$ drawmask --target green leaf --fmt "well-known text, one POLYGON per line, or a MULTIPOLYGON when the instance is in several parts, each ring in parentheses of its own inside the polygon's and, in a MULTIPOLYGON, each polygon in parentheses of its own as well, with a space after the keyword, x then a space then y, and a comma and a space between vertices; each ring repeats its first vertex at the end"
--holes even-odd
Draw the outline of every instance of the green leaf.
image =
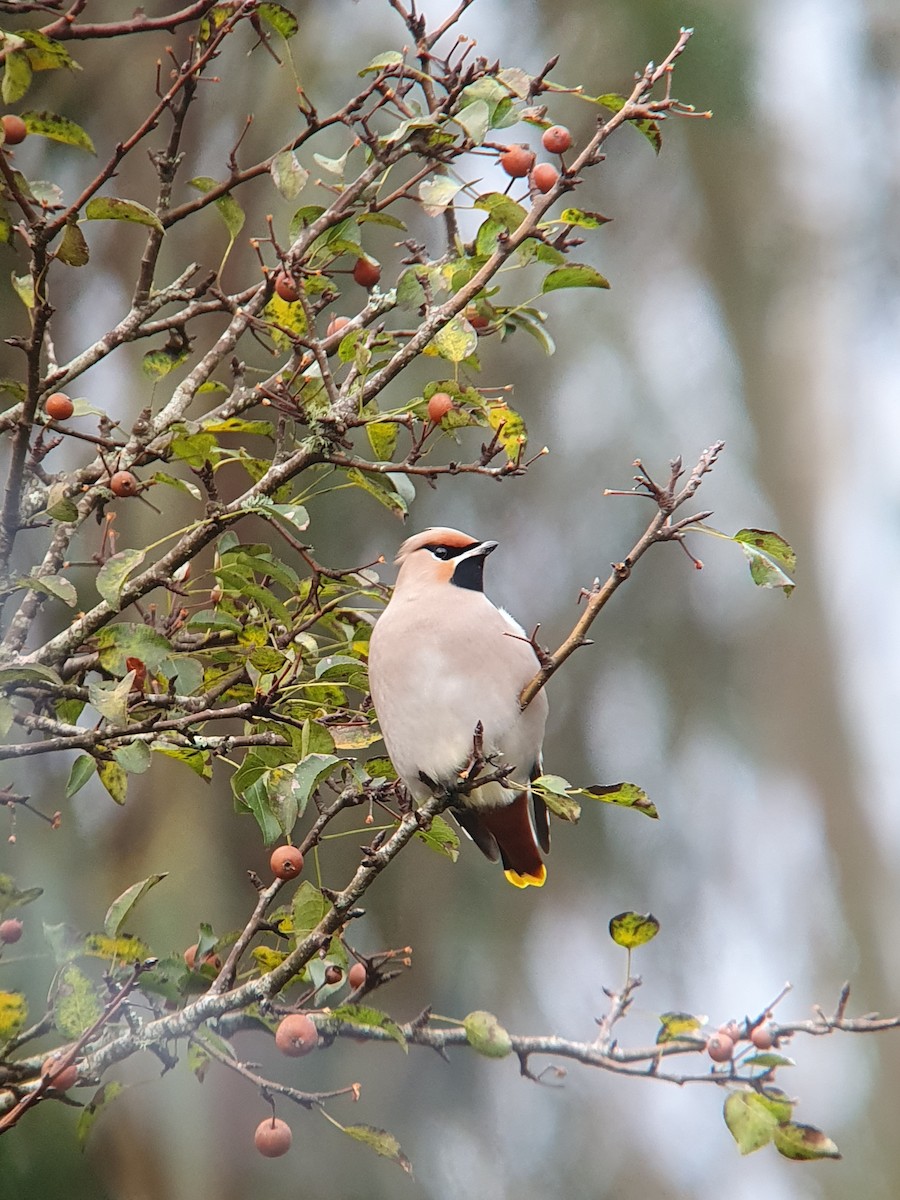
POLYGON ((412 1175, 412 1167, 410 1161, 401 1150, 400 1145, 396 1137, 385 1130, 369 1125, 360 1124, 347 1126, 339 1125, 343 1132, 355 1140, 363 1143, 375 1151, 379 1155, 387 1158, 397 1163, 407 1174, 412 1175))
POLYGON ((442 358, 452 363, 461 363, 476 351, 478 343, 477 333, 463 317, 455 316, 441 329, 435 334, 430 343, 442 358))
POLYGON ((303 532, 309 527, 310 519, 307 509, 303 506, 295 503, 281 504, 273 502, 269 497, 260 495, 252 498, 241 509, 245 512, 254 512, 264 516, 280 520, 298 532, 303 532))
POLYGON ((116 937, 120 932, 125 921, 138 903, 146 893, 167 877, 168 872, 152 875, 132 885, 117 897, 109 907, 104 919, 104 932, 111 937, 116 937))
POLYGON ((12 877, 4 874, 0 874, 0 914, 4 914, 9 910, 21 907, 38 899, 44 893, 42 888, 32 888, 21 890, 17 888, 12 877))
POLYGON ((16 683, 29 683, 36 680, 50 683, 57 687, 62 687, 62 680, 58 674, 50 668, 42 665, 34 664, 26 666, 10 667, 0 669, 0 689, 16 683))
POLYGON ((385 462, 391 460, 397 443, 399 427, 395 422, 386 422, 375 421, 367 423, 365 428, 375 459, 385 462))
POLYGON ((163 234, 164 228, 157 215, 148 208, 136 202, 115 197, 93 197, 85 206, 85 220, 116 220, 136 223, 154 228, 163 234))
POLYGON ((159 348, 148 351, 142 356, 141 367, 143 373, 152 380, 159 380, 183 363, 189 356, 189 345, 180 342, 178 346, 159 348))
POLYGON ((83 951, 88 956, 107 960, 128 963, 145 959, 149 953, 149 947, 140 939, 130 935, 118 935, 112 938, 104 934, 94 933, 87 935, 84 940, 83 951))
POLYGON ((17 36, 25 42, 27 47, 26 51, 33 70, 37 71, 57 69, 63 67, 77 70, 81 69, 62 44, 54 40, 39 30, 30 29, 19 31, 17 36))
POLYGON ((96 588, 103 600, 115 611, 119 611, 121 593, 131 572, 143 562, 146 554, 146 550, 134 548, 121 551, 111 556, 99 570, 96 580, 96 588))
POLYGON ((661 1044, 683 1038, 700 1030, 705 1023, 706 1018, 702 1018, 690 1013, 680 1012, 664 1012, 660 1016, 661 1027, 657 1034, 656 1043, 661 1044))
POLYGON ((658 933, 660 929, 660 922, 650 913, 644 915, 631 911, 627 911, 614 916, 609 923, 609 932, 613 941, 627 950, 632 950, 651 941, 658 933))
POLYGON ((0 1044, 7 1042, 12 1038, 24 1027, 28 1013, 27 1003, 24 996, 18 992, 0 991, 0 1044))
POLYGON ((428 216, 437 216, 453 203, 454 199, 464 185, 448 176, 438 176, 437 178, 423 181, 419 187, 419 196, 422 203, 424 213, 428 216))
POLYGON ((310 796, 317 786, 332 774, 335 766, 343 760, 333 754, 309 754, 294 768, 293 775, 292 791, 302 809, 307 803, 310 796))
POLYGON ((17 295, 24 305, 29 311, 35 307, 35 296, 33 279, 30 275, 16 276, 14 273, 11 277, 13 288, 17 295))
POLYGON ((287 41, 299 31, 299 23, 296 17, 284 6, 280 4, 267 2, 258 4, 256 8, 257 15, 277 33, 287 41))
POLYGON ((292 151, 286 150, 275 155, 270 166, 270 174, 277 189, 284 198, 289 200, 295 198, 303 188, 308 180, 309 174, 300 164, 292 151))
POLYGON ((127 702, 134 683, 135 671, 131 670, 121 681, 112 682, 101 680, 90 683, 88 689, 89 703, 108 721, 114 725, 125 724, 127 717, 127 702))
POLYGON ((65 798, 70 800, 87 782, 96 770, 96 762, 89 754, 81 754, 72 764, 65 790, 65 798))
POLYGON ((561 289, 587 287, 608 289, 610 285, 607 279, 592 267, 584 264, 571 264, 564 266, 556 267, 547 274, 543 281, 541 290, 544 294, 561 289))
POLYGON ((772 1052, 761 1052, 742 1060, 744 1066, 756 1067, 767 1072, 776 1068, 792 1066, 796 1065, 794 1060, 786 1056, 772 1052))
POLYGON ((82 1110, 76 1123, 76 1135, 79 1145, 84 1149, 94 1123, 103 1110, 119 1095, 124 1091, 124 1084, 115 1081, 103 1084, 99 1087, 89 1102, 82 1110))
POLYGON ((485 101, 480 99, 476 99, 453 115, 450 119, 462 127, 470 140, 475 145, 479 145, 483 142, 486 135, 491 126, 492 113, 485 101))
POLYGON ((125 803, 127 791, 127 774, 119 764, 114 761, 100 761, 97 766, 98 776, 105 789, 114 801, 121 805, 125 803))
POLYGON ((497 222, 509 232, 513 232, 526 218, 526 210, 519 204, 503 193, 493 192, 481 196, 474 202, 474 207, 488 213, 491 219, 497 222))
POLYGON ((34 591, 57 598, 65 602, 68 606, 73 607, 77 604, 78 597, 74 585, 66 578, 56 575, 43 575, 24 578, 18 584, 34 591))
POLYGON ((86 265, 90 257, 89 247, 76 221, 72 220, 66 223, 62 239, 56 250, 56 258, 67 265, 75 267, 86 265))
POLYGON ((776 1126, 774 1132, 774 1143, 778 1153, 791 1160, 838 1159, 842 1157, 835 1143, 820 1130, 812 1126, 793 1122, 789 1122, 776 1126))
MULTIPOLYGON (((246 219, 244 210, 230 192, 226 192, 213 202, 228 231, 231 244, 242 229, 246 219)), ((188 185, 206 194, 214 188, 219 186, 218 181, 210 177, 196 177, 189 181, 188 185)))
POLYGON ((500 1024, 494 1015, 485 1011, 474 1011, 464 1018, 463 1025, 468 1043, 479 1053, 489 1058, 504 1058, 512 1052, 512 1044, 509 1034, 500 1024))
POLYGON ((149 768, 152 761, 152 751, 145 741, 135 740, 129 743, 119 745, 113 751, 113 756, 116 762, 129 774, 144 774, 149 768))
POLYGON ((92 983, 86 974, 74 963, 67 963, 59 972, 56 992, 53 1005, 54 1024, 59 1033, 68 1039, 75 1040, 98 1020, 102 1012, 102 1007, 95 994, 92 983))
POLYGON ((5 737, 12 726, 14 720, 15 708, 7 698, 0 696, 0 737, 5 737))
POLYGON ((504 332, 508 325, 522 329, 535 339, 548 356, 553 355, 556 349, 554 340, 545 324, 547 314, 535 309, 524 309, 520 308, 504 315, 503 322, 504 332))
POLYGON ((366 74, 379 72, 384 68, 402 64, 404 61, 404 55, 397 51, 388 51, 378 55, 374 58, 362 69, 357 74, 363 78, 366 74))
MULTIPOLYGON (((84 150, 92 154, 96 153, 92 140, 85 130, 70 119, 48 111, 29 111, 21 114, 29 133, 40 136, 84 150)), ((94 203, 93 199, 88 205, 94 203)))
POLYGON ((4 70, 0 94, 4 103, 9 104, 13 103, 26 94, 29 89, 32 79, 32 68, 27 54, 19 49, 7 53, 4 63, 4 70))
POLYGON ((623 782, 613 785, 596 785, 583 789, 579 789, 578 794, 589 796, 601 801, 625 807, 632 807, 653 819, 658 819, 658 811, 645 792, 635 784, 623 782))
POLYGON ((211 756, 209 752, 189 747, 170 745, 157 741, 153 746, 153 751, 164 755, 185 764, 196 774, 207 782, 211 780, 212 774, 211 756))
POLYGON ((103 628, 96 636, 101 667, 118 676, 125 674, 127 657, 141 659, 151 674, 160 672, 173 653, 171 643, 159 632, 147 625, 123 622, 103 628))
POLYGON ((313 154, 314 161, 325 171, 338 177, 343 178, 350 149, 348 149, 344 154, 337 158, 328 157, 318 153, 313 154))
POLYGON ((732 539, 740 545, 749 562, 751 577, 757 586, 783 589, 786 596, 791 594, 796 585, 787 573, 796 570, 796 554, 787 541, 774 532, 756 529, 741 529, 732 539))
POLYGON ((527 432, 524 421, 521 415, 504 403, 491 403, 488 408, 488 420, 490 427, 496 431, 500 444, 511 461, 517 461, 527 442, 527 432))
POLYGON ((298 941, 302 940, 314 930, 331 909, 331 905, 318 888, 308 880, 302 880, 295 893, 292 905, 292 933, 298 941))
POLYGON ((612 219, 597 212, 586 211, 571 207, 563 210, 559 219, 563 223, 574 226, 590 229, 598 228, 612 219))
POLYGON ((742 1155, 750 1154, 768 1144, 773 1138, 778 1122, 756 1093, 739 1091, 730 1093, 725 1100, 723 1112, 725 1122, 735 1141, 742 1155))
POLYGON ((408 514, 408 503, 399 493, 396 489, 393 478, 377 473, 364 472, 356 468, 349 468, 346 473, 347 481, 367 492, 402 520, 405 520, 408 514))
POLYGON ((344 1024, 350 1025, 356 1028, 373 1028, 382 1030, 387 1033, 405 1050, 407 1049, 406 1039, 400 1027, 386 1014, 376 1009, 365 1006, 353 1004, 343 1004, 334 1009, 331 1014, 331 1018, 344 1024))
POLYGON ((460 839, 448 823, 440 815, 436 815, 432 820, 429 828, 421 830, 415 835, 431 849, 448 858, 453 862, 457 861, 459 853, 460 839))

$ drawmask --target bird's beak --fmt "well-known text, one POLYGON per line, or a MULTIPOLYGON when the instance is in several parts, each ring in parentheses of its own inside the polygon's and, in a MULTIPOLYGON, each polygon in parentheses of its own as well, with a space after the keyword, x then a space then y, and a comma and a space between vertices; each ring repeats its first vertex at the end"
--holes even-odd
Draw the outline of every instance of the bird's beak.
POLYGON ((486 557, 498 547, 498 541, 482 541, 477 547, 473 547, 471 552, 473 556, 486 557))

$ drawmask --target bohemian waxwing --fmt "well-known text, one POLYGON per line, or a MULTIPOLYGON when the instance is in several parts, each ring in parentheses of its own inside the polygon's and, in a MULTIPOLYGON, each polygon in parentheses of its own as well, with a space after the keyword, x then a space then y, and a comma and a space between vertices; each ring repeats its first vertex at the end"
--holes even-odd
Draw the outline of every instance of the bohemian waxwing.
POLYGON ((384 740, 395 769, 417 802, 432 794, 430 784, 453 785, 472 759, 476 726, 482 723, 484 756, 497 756, 497 762, 484 768, 486 775, 502 763, 513 768, 506 783, 492 781, 460 798, 453 811, 461 826, 492 861, 501 858, 507 879, 518 888, 545 883, 546 872, 538 847, 549 850, 549 820, 543 801, 533 796, 534 823, 529 813, 530 782, 541 773, 541 746, 549 706, 542 689, 523 713, 519 708, 518 695, 539 668, 538 659, 522 628, 503 610, 493 605, 483 592, 483 562, 497 545, 448 528, 432 528, 405 541, 398 554, 399 574, 392 598, 375 625, 370 644, 369 675, 372 696, 384 740))

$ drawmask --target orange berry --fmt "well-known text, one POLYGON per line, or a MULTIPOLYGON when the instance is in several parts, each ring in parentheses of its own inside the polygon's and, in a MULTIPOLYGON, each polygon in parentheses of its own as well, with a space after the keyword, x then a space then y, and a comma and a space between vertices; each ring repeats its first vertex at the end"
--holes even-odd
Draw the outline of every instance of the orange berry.
POLYGON ((475 306, 470 306, 465 311, 464 315, 469 324, 478 332, 490 326, 490 319, 486 314, 479 312, 475 306))
POLYGON ((23 924, 19 919, 10 918, 0 922, 0 943, 5 944, 13 944, 19 941, 23 932, 23 924))
POLYGON ((371 289, 380 282, 381 274, 381 267, 375 260, 367 257, 362 257, 357 260, 353 270, 353 277, 357 284, 367 289, 371 289))
POLYGON ((71 417, 74 411, 74 404, 68 395, 62 392, 57 392, 50 395, 46 400, 44 405, 45 411, 50 418, 56 420, 66 420, 71 417))
POLYGON ((2 117, 2 125, 5 137, 5 143, 8 145, 14 145, 19 144, 24 140, 27 135, 27 129, 24 120, 16 114, 7 114, 2 117))
POLYGON ((545 149, 550 153, 561 154, 568 150, 572 144, 571 132, 566 127, 559 125, 555 125, 545 130, 542 135, 542 142, 545 149))
POLYGON ((757 1049, 765 1051, 771 1049, 774 1043, 774 1038, 770 1028, 766 1024, 757 1026, 750 1032, 750 1040, 757 1049))
POLYGON ((139 483, 135 476, 129 471, 122 470, 113 474, 108 485, 116 497, 120 498, 133 496, 139 491, 139 483))
POLYGON ((453 402, 451 396, 445 392, 436 392, 429 398, 427 410, 429 419, 435 424, 438 424, 453 407, 453 402))
POLYGON ((350 324, 350 319, 343 316, 333 316, 330 320, 326 329, 326 335, 330 337, 335 334, 340 332, 350 324))
POLYGON ((283 1018, 276 1030, 275 1041, 277 1048, 284 1054, 291 1057, 302 1057, 315 1049, 318 1043, 318 1033, 314 1022, 304 1013, 293 1013, 283 1018))
POLYGON ((734 1042, 727 1034, 717 1033, 710 1038, 707 1043, 707 1052, 712 1060, 718 1063, 722 1063, 730 1061, 733 1055, 734 1047, 734 1042))
POLYGON ((280 298, 285 302, 292 303, 297 301, 300 293, 298 285, 292 276, 284 270, 277 275, 275 283, 275 291, 280 298))
POLYGON ((277 847, 270 857, 270 868, 277 879, 288 880, 295 877, 302 870, 304 862, 303 856, 298 847, 288 845, 277 847))
POLYGON ((41 1069, 41 1075, 48 1078, 49 1087, 57 1091, 65 1091, 74 1086, 78 1077, 78 1068, 74 1062, 60 1068, 62 1056, 58 1054, 51 1054, 43 1063, 41 1069))
POLYGON ((535 166, 532 175, 532 180, 537 190, 544 194, 550 191, 556 184, 559 178, 559 174, 555 167, 548 163, 542 163, 535 166))
POLYGON ((505 172, 513 178, 519 178, 527 176, 534 165, 536 155, 524 143, 507 147, 505 151, 500 154, 499 161, 505 172))
MULTIPOLYGON (((198 946, 196 943, 184 950, 183 957, 185 963, 190 970, 194 970, 197 968, 196 957, 198 946)), ((201 965, 210 965, 217 971, 221 969, 222 963, 220 957, 211 950, 204 955, 201 965)))
POLYGON ((367 973, 365 965, 360 962, 356 962, 350 968, 348 974, 348 983, 351 988, 355 990, 364 984, 367 978, 367 973))
POLYGON ((280 1119, 274 1117, 264 1119, 256 1128, 254 1136, 255 1146, 261 1155, 271 1158, 279 1157, 287 1153, 292 1143, 292 1132, 287 1123, 280 1119))

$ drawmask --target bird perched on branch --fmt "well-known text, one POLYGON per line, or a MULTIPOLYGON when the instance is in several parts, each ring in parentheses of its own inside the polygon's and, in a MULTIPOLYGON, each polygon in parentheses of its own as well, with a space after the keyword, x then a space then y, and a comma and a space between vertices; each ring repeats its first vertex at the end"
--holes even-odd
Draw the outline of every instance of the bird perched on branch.
POLYGON ((533 796, 533 818, 529 810, 530 784, 541 772, 541 749, 548 707, 543 689, 522 712, 518 695, 540 667, 535 648, 517 623, 483 594, 483 570, 486 557, 498 546, 495 541, 479 541, 455 529, 433 527, 406 540, 398 552, 399 574, 392 598, 375 625, 370 644, 369 675, 372 697, 384 739, 394 767, 416 801, 422 801, 439 788, 460 789, 452 810, 460 824, 491 861, 500 858, 508 881, 518 887, 541 886, 547 877, 540 850, 549 850, 549 819, 543 800, 533 796))

